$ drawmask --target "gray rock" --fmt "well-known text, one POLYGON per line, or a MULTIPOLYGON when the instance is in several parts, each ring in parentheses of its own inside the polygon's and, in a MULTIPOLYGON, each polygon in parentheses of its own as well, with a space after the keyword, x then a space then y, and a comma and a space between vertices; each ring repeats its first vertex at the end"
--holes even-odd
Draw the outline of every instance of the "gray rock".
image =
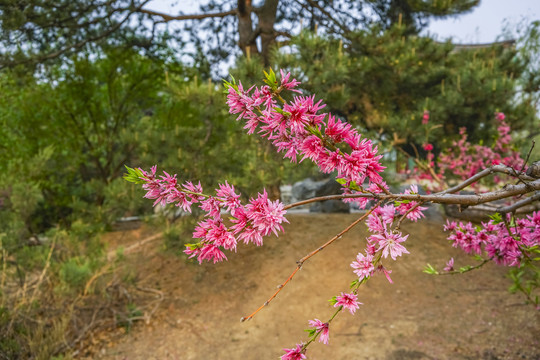
MULTIPOLYGON (((317 203, 310 208, 310 212, 337 213, 349 213, 350 209, 349 204, 344 202, 340 200, 330 200, 317 203)), ((341 185, 331 177, 314 192, 316 197, 332 195, 342 194, 341 185)))
POLYGON ((307 179, 297 182, 293 186, 291 191, 292 195, 292 200, 293 202, 297 201, 304 200, 314 197, 316 190, 322 186, 327 180, 319 181, 315 181, 311 178, 307 178, 307 179))

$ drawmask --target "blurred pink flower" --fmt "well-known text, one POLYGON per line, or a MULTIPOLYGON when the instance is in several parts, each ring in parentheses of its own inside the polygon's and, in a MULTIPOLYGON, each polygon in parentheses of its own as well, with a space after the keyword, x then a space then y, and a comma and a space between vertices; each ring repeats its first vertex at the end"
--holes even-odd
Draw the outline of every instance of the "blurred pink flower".
POLYGON ((443 270, 449 272, 454 270, 454 258, 451 258, 447 263, 443 270))
POLYGON ((424 110, 423 116, 422 119, 422 124, 424 125, 428 124, 430 118, 430 114, 428 110, 424 110))

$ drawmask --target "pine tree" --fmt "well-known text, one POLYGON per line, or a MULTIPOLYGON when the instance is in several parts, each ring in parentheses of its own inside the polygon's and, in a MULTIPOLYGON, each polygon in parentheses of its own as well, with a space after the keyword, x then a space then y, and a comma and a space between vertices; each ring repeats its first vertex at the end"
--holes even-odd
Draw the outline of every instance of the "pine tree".
POLYGON ((466 127, 470 141, 491 141, 495 134, 493 116, 495 111, 505 112, 514 129, 523 129, 533 126, 536 109, 528 103, 515 100, 519 90, 517 81, 526 68, 526 63, 517 59, 517 52, 511 41, 484 47, 460 50, 449 42, 439 43, 428 37, 411 35, 407 26, 397 24, 386 30, 379 26, 355 32, 348 43, 336 38, 305 32, 293 40, 292 45, 295 50, 291 53, 277 52, 275 61, 280 65, 292 68, 306 85, 306 90, 326 100, 330 111, 345 118, 371 134, 405 148, 409 153, 414 154, 412 145, 419 147, 424 142, 457 135, 460 127, 466 127), (418 135, 424 133, 427 127, 422 124, 424 111, 430 112, 429 139, 418 135))

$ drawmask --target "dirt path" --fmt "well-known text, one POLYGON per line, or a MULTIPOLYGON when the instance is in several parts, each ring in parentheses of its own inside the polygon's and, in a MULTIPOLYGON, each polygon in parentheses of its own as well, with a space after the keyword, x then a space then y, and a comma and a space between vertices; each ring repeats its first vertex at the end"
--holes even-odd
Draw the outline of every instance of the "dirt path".
MULTIPOLYGON (((227 254, 230 261, 214 265, 186 263, 180 258, 157 251, 159 241, 143 245, 141 251, 128 255, 128 261, 136 267, 141 286, 160 290, 166 296, 149 323, 136 325, 128 334, 113 336, 95 358, 121 360, 150 359, 243 359, 276 359, 283 353, 281 349, 306 340, 305 328, 309 319, 327 319, 333 312, 327 300, 347 289, 354 276, 349 265, 363 245, 366 233, 364 225, 360 225, 346 236, 310 260, 270 305, 249 322, 241 323, 240 319, 261 305, 295 267, 295 261, 327 240, 357 218, 356 214, 344 215, 301 214, 289 216, 290 224, 283 235, 266 239, 263 248, 240 246, 237 254, 227 254)), ((392 270, 393 286, 382 276, 375 277, 360 291, 359 300, 364 303, 354 317, 343 311, 330 326, 330 346, 314 342, 307 351, 308 359, 396 360, 401 359, 486 359, 540 359, 540 315, 529 305, 524 305, 522 295, 511 295, 506 291, 510 284, 504 268, 489 264, 483 269, 459 276, 431 276, 421 272, 427 262, 440 267, 453 255, 457 266, 471 264, 472 260, 446 243, 440 222, 432 220, 403 226, 411 235, 405 247, 411 252, 396 262, 385 261, 392 270)))

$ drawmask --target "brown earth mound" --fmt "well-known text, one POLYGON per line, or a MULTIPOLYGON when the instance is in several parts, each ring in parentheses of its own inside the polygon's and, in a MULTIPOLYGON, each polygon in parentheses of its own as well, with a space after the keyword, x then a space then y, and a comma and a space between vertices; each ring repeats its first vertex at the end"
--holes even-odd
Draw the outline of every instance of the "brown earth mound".
MULTIPOLYGON (((281 236, 266 239, 263 247, 239 246, 238 253, 229 253, 227 263, 198 265, 159 251, 160 241, 147 242, 126 258, 133 267, 140 287, 157 290, 163 297, 159 307, 146 322, 139 322, 129 333, 101 334, 101 348, 92 358, 123 360, 148 359, 237 359, 246 360, 278 359, 284 349, 307 339, 308 320, 316 318, 326 321, 334 312, 327 300, 345 290, 355 277, 349 265, 364 247, 366 232, 363 223, 304 264, 303 268, 270 305, 248 322, 240 323, 240 318, 247 315, 264 303, 277 287, 296 267, 296 260, 318 247, 357 218, 358 214, 297 214, 288 216, 290 222, 281 236)), ((440 221, 431 220, 403 226, 403 230, 411 234, 405 245, 410 252, 396 261, 386 260, 385 265, 391 269, 394 284, 389 284, 384 276, 375 276, 360 290, 359 299, 363 304, 354 316, 347 312, 340 313, 330 326, 330 342, 327 346, 317 342, 310 346, 307 353, 308 359, 379 359, 383 360, 414 359, 540 359, 540 334, 539 313, 530 305, 524 305, 524 296, 508 294, 510 282, 506 276, 507 269, 491 264, 470 273, 454 276, 434 276, 423 273, 422 269, 428 262, 440 269, 450 257, 455 257, 457 267, 475 263, 468 256, 453 248, 445 239, 440 221)), ((109 238, 122 238, 133 242, 134 233, 110 233, 109 238)))

